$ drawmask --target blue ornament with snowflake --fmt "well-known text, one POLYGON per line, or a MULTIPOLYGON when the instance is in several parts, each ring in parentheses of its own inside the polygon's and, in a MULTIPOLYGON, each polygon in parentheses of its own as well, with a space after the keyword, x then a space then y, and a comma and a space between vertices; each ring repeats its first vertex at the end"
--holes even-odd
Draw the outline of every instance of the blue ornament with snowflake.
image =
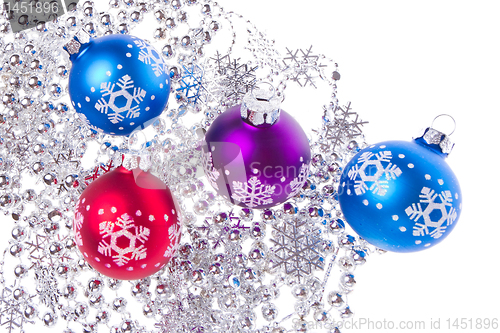
POLYGON ((423 135, 410 142, 402 141, 388 141, 372 145, 358 152, 345 167, 341 177, 338 191, 341 209, 347 222, 359 235, 370 243, 384 250, 398 252, 411 252, 423 250, 439 243, 452 231, 458 221, 462 208, 462 198, 459 184, 455 175, 444 159, 454 146, 446 135, 430 127, 425 130, 423 135))
POLYGON ((72 66, 69 76, 69 92, 73 106, 81 118, 94 130, 112 135, 128 135, 135 131, 141 130, 153 123, 166 107, 170 91, 170 77, 167 65, 159 52, 146 42, 136 37, 128 35, 110 35, 92 39, 82 30, 64 46, 65 50, 70 54, 72 66))

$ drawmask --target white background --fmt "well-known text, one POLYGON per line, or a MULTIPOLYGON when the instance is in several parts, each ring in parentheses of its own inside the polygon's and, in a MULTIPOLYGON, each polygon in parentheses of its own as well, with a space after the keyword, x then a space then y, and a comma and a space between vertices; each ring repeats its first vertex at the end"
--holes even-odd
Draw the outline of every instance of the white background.
MULTIPOLYGON (((352 101, 353 109, 369 122, 363 129, 368 143, 390 140, 409 140, 421 129, 429 125, 435 116, 442 113, 451 114, 458 126, 451 138, 456 144, 453 152, 447 160, 460 181, 463 195, 463 211, 457 226, 447 239, 435 247, 413 254, 390 253, 380 256, 371 256, 366 265, 355 272, 358 284, 349 301, 356 317, 377 320, 424 320, 428 332, 430 320, 442 319, 440 332, 446 332, 446 319, 465 318, 500 318, 499 260, 497 256, 500 226, 499 208, 498 148, 500 77, 500 22, 498 18, 500 3, 495 1, 309 1, 265 0, 239 1, 220 0, 220 4, 245 16, 276 41, 280 50, 312 47, 318 53, 323 53, 337 62, 342 77, 338 84, 338 96, 341 102, 352 101)), ((308 96, 304 91, 304 104, 283 106, 304 124, 310 124, 311 116, 321 117, 321 109, 310 110, 308 96)), ((443 121, 441 130, 446 131, 449 124, 443 121)), ((477 333, 485 330, 471 329, 477 333)))

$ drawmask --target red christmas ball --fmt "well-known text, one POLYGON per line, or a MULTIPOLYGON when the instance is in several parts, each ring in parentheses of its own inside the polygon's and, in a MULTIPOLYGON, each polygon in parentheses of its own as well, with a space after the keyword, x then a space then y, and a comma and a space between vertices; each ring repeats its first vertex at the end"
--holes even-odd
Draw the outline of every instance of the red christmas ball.
POLYGON ((94 269, 111 278, 126 280, 142 279, 155 273, 168 263, 178 247, 181 235, 181 226, 180 212, 176 202, 167 186, 158 178, 149 173, 138 169, 128 170, 123 167, 119 167, 114 170, 103 175, 93 182, 85 189, 76 205, 73 226, 76 242, 85 259, 94 269))

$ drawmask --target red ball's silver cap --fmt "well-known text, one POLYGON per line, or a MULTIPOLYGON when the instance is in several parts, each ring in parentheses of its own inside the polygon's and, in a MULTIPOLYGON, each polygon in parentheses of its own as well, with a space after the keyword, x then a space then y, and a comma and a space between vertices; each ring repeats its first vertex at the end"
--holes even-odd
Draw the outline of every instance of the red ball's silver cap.
POLYGON ((243 101, 241 107, 241 117, 249 123, 255 126, 258 126, 266 124, 271 125, 275 123, 279 118, 280 112, 281 99, 275 94, 275 90, 273 88, 272 90, 255 87, 243 97, 243 101))

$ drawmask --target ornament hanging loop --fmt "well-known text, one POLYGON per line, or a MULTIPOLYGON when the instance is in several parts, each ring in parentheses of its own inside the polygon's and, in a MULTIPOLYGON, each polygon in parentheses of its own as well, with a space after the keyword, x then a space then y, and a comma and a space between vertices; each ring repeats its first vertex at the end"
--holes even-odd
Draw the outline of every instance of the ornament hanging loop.
POLYGON ((454 118, 451 115, 447 114, 439 114, 441 115, 437 115, 433 120, 430 127, 433 128, 434 128, 434 124, 437 119, 441 117, 447 117, 452 120, 453 124, 453 128, 452 131, 446 136, 451 136, 454 132, 456 129, 456 122, 454 118))
POLYGON ((135 153, 139 154, 146 148, 147 144, 147 138, 143 131, 134 131, 128 136, 127 143, 127 147, 129 151, 135 153))
POLYGON ((276 90, 272 84, 268 82, 259 82, 252 86, 250 92, 250 93, 252 97, 259 101, 263 101, 268 102, 276 96, 276 90), (269 91, 267 92, 272 92, 272 96, 269 96, 264 93, 258 92, 257 94, 253 94, 255 90, 259 91, 260 90, 269 91), (267 89, 261 88, 262 85, 270 87, 267 89))

